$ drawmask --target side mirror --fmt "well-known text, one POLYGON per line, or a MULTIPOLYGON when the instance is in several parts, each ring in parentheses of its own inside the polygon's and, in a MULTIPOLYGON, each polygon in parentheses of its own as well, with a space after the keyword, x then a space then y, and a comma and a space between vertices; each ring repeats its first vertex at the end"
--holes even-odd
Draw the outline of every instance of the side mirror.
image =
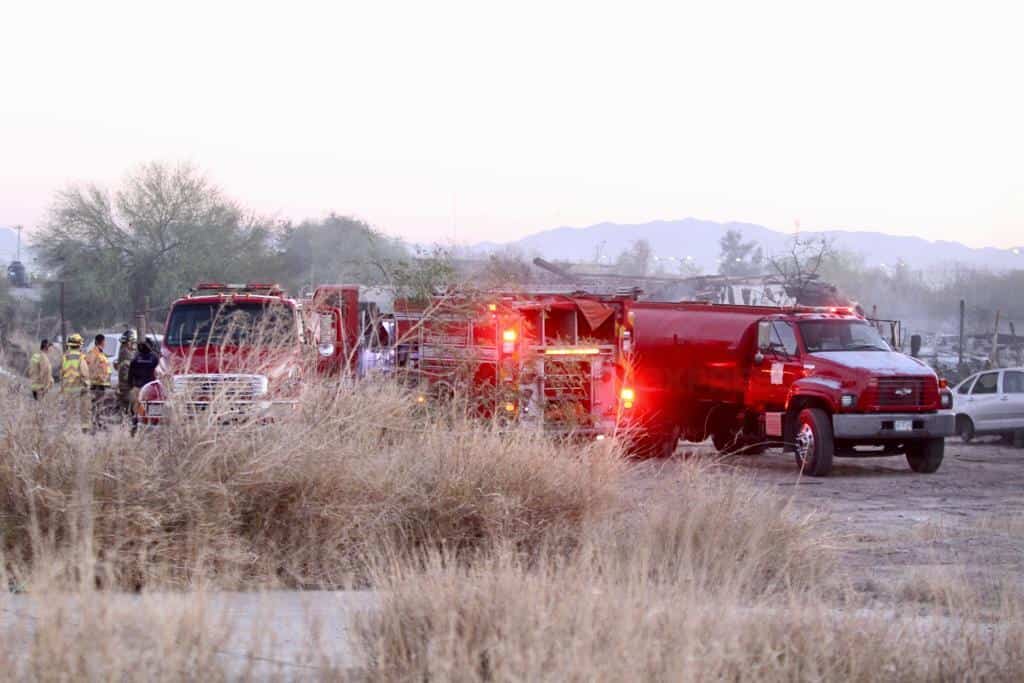
POLYGON ((755 365, 759 365, 763 363, 765 359, 764 355, 759 349, 755 354, 753 359, 755 365))

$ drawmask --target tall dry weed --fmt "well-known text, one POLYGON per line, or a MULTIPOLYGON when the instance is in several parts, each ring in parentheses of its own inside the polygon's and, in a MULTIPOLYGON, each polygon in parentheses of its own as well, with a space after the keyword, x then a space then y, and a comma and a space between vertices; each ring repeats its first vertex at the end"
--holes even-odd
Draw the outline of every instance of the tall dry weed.
POLYGON ((384 546, 412 549, 435 546, 466 551, 503 540, 526 548, 540 544, 552 527, 579 526, 587 518, 616 506, 623 460, 612 443, 579 444, 570 450, 542 434, 423 410, 412 397, 391 383, 364 383, 354 387, 310 386, 295 417, 271 424, 222 425, 218 420, 180 420, 132 439, 126 428, 86 436, 65 429, 56 401, 40 404, 15 399, 0 418, 0 532, 7 569, 25 581, 36 570, 78 581, 85 572, 100 585, 130 588, 211 583, 220 586, 276 585, 314 587, 345 585, 360 579, 369 560, 384 546))
POLYGON ((615 523, 587 526, 577 553, 547 552, 537 561, 505 545, 467 565, 435 552, 418 564, 387 564, 375 576, 384 590, 381 610, 365 617, 358 628, 372 680, 607 680, 915 680, 968 679, 1018 680, 1024 673, 1024 631, 1019 598, 1006 601, 993 613, 973 609, 968 587, 948 588, 949 600, 929 611, 870 611, 850 606, 831 579, 836 571, 828 535, 817 520, 793 515, 781 501, 734 474, 716 478, 700 466, 683 470, 675 496, 637 514, 624 516, 615 523))

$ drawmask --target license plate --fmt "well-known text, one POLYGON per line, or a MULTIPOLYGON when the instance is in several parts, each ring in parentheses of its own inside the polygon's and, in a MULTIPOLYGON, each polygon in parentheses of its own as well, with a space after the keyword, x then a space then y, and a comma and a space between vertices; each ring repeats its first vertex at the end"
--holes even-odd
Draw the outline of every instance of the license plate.
POLYGON ((913 427, 913 424, 911 420, 895 420, 894 423, 894 431, 912 431, 913 427))

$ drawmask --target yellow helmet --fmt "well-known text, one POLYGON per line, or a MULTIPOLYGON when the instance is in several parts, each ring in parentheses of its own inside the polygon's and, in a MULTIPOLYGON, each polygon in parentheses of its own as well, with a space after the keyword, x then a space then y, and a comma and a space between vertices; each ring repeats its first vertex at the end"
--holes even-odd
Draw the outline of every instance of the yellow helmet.
POLYGON ((83 342, 83 337, 79 334, 75 333, 68 336, 68 347, 78 347, 82 346, 83 342))

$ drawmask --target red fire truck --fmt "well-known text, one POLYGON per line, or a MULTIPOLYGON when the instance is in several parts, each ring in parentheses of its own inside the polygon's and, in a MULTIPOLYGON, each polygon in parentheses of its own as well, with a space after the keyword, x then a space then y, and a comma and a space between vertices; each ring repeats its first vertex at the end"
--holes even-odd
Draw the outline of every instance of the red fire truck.
POLYGON ((629 300, 622 303, 625 323, 622 333, 634 351, 633 374, 629 381, 635 391, 635 413, 660 452, 671 453, 681 437, 695 442, 711 437, 719 450, 742 448, 757 450, 778 442, 794 452, 799 466, 810 475, 824 476, 831 470, 833 457, 904 454, 914 472, 935 472, 941 464, 945 437, 955 433, 950 394, 932 370, 919 361, 892 350, 870 322, 846 309, 779 308, 689 303, 658 303, 629 300))
POLYGON ((601 436, 616 432, 632 408, 631 391, 625 384, 619 335, 622 327, 621 310, 595 298, 556 294, 502 293, 491 292, 477 296, 438 296, 425 306, 397 305, 397 351, 423 392, 422 400, 449 400, 456 397, 469 401, 476 413, 580 436, 601 436))
POLYGON ((324 286, 303 302, 287 296, 276 283, 229 284, 212 282, 200 284, 170 306, 161 353, 162 380, 146 385, 139 394, 139 419, 143 424, 156 425, 166 418, 173 407, 191 417, 207 411, 217 401, 235 418, 270 420, 289 414, 296 406, 303 380, 312 372, 329 375, 355 370, 359 365, 362 320, 358 285, 324 286))

